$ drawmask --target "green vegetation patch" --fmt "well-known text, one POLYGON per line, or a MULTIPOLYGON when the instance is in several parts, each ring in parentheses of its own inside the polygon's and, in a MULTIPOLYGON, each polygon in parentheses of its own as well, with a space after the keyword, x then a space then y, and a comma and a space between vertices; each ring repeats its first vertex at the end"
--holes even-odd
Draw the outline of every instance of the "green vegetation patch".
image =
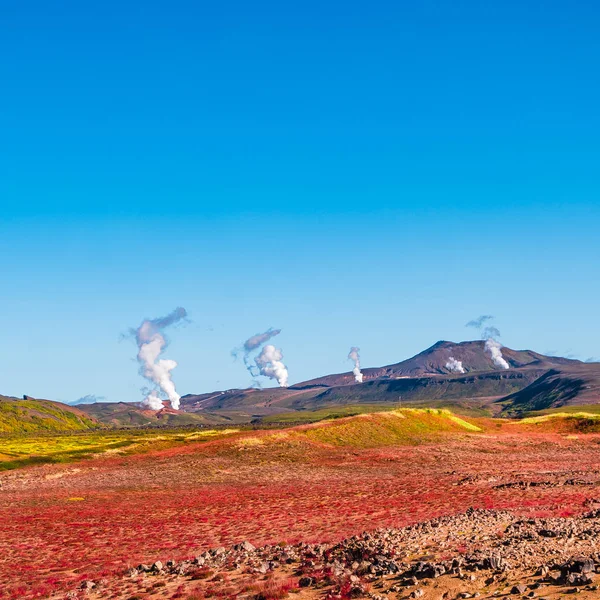
POLYGON ((547 426, 551 429, 558 432, 587 433, 595 433, 600 432, 600 414, 580 411, 574 412, 562 411, 543 415, 527 417, 518 421, 518 424, 529 425, 536 425, 542 427, 547 426))
POLYGON ((592 404, 588 405, 580 405, 564 406, 536 411, 531 411, 524 414, 524 417, 529 418, 550 415, 558 415, 562 416, 569 415, 580 415, 591 416, 600 415, 600 404, 592 404))
POLYGON ((439 402, 426 403, 403 403, 401 407, 398 403, 392 404, 388 403, 358 404, 325 407, 317 410, 302 410, 271 415, 261 418, 260 423, 266 425, 280 425, 284 426, 313 423, 325 420, 330 420, 366 414, 381 412, 391 412, 400 410, 417 409, 423 410, 432 409, 447 410, 450 414, 455 413, 465 417, 491 417, 492 413, 489 409, 476 406, 471 406, 453 402, 447 403, 439 402))
POLYGON ((41 431, 76 431, 97 428, 99 423, 77 410, 48 400, 18 399, 0 396, 0 433, 23 433, 41 431))
POLYGON ((317 422, 328 419, 335 419, 359 415, 369 413, 391 411, 396 410, 397 406, 387 404, 363 404, 361 405, 350 405, 344 406, 328 407, 316 410, 306 410, 270 415, 262 418, 259 423, 268 424, 278 424, 287 425, 317 422))
POLYGON ((51 463, 65 463, 112 454, 128 454, 141 453, 189 443, 200 442, 237 432, 236 428, 221 430, 181 431, 176 430, 155 432, 146 430, 108 431, 97 431, 69 434, 12 436, 0 438, 0 471, 14 469, 36 464, 51 463))
POLYGON ((433 441, 446 432, 476 432, 482 429, 442 409, 412 409, 408 408, 386 412, 361 415, 357 417, 338 421, 323 422, 297 433, 313 441, 336 445, 348 445, 358 447, 374 447, 392 445, 414 445, 433 441))

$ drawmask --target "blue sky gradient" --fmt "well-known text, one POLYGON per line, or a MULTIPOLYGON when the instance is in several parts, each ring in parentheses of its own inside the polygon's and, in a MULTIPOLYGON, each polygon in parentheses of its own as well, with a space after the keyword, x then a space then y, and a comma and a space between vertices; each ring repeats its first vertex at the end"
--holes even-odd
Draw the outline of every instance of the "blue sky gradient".
POLYGON ((506 346, 598 357, 600 106, 598 3, 589 2, 336 2, 324 3, 72 2, 7 1, 0 17, 3 92, 0 96, 0 251, 2 284, 0 393, 72 400, 89 393, 114 401, 142 399, 133 342, 118 339, 128 328, 182 305, 193 322, 173 331, 166 355, 180 363, 173 376, 180 394, 249 385, 249 376, 229 352, 246 338, 271 326, 283 329, 278 339, 293 382, 351 367, 345 359, 351 344, 360 346, 365 367, 397 362, 444 338, 457 341, 473 336, 463 324, 482 313, 494 314, 506 346))

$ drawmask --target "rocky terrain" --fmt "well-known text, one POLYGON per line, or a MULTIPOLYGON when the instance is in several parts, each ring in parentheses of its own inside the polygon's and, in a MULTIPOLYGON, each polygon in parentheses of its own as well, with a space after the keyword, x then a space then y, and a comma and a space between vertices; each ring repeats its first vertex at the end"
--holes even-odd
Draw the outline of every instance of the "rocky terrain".
POLYGON ((599 519, 592 512, 600 507, 600 420, 575 416, 538 418, 525 421, 461 418, 446 411, 405 409, 398 411, 355 416, 291 428, 173 433, 159 430, 125 440, 109 431, 21 440, 33 452, 56 446, 55 464, 28 463, 0 473, 0 598, 10 600, 73 596, 134 600, 138 598, 212 598, 242 596, 255 600, 276 600, 291 594, 309 598, 357 594, 380 596, 395 600, 423 591, 424 598, 441 598, 443 594, 505 594, 518 584, 542 584, 537 597, 551 597, 577 587, 582 595, 593 593, 583 579, 548 580, 546 575, 533 575, 542 566, 557 567, 580 555, 594 558, 599 519), (104 439, 107 452, 86 450, 84 461, 76 449, 97 448, 104 439), (500 556, 502 563, 483 563, 491 556, 500 556), (68 459, 65 444, 77 451, 68 459))
MULTIPOLYGON (((522 519, 506 511, 468 509, 464 514, 436 519, 400 529, 379 529, 332 544, 269 545, 257 549, 247 541, 206 551, 193 558, 181 561, 158 559, 152 564, 142 564, 123 570, 122 578, 127 584, 127 595, 148 598, 177 597, 234 597, 261 600, 284 597, 289 594, 338 600, 345 598, 367 598, 378 600, 411 598, 444 599, 511 597, 526 598, 558 598, 566 594, 576 594, 582 598, 598 597, 600 577, 600 511, 594 510, 577 518, 522 519)), ((111 582, 86 580, 79 587, 88 597, 110 597, 111 582)))

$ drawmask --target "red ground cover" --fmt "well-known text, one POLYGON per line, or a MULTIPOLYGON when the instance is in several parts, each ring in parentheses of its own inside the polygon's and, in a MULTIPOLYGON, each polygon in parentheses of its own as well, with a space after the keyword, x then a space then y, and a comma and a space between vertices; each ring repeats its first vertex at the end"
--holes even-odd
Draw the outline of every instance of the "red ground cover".
POLYGON ((595 436, 582 436, 575 441, 555 434, 450 435, 444 441, 431 445, 374 449, 278 444, 241 448, 230 442, 167 450, 140 456, 80 462, 75 473, 71 464, 36 467, 5 475, 0 500, 0 578, 4 583, 0 598, 45 597, 57 590, 75 589, 79 580, 113 575, 141 562, 189 557, 211 546, 227 545, 247 539, 256 545, 282 541, 329 541, 383 526, 399 526, 440 515, 460 512, 470 507, 505 508, 536 516, 575 514, 592 506, 598 496, 600 446, 595 436), (544 485, 527 486, 532 480, 544 485), (578 480, 563 485, 568 478, 578 480), (500 486, 522 482, 514 487, 500 486))

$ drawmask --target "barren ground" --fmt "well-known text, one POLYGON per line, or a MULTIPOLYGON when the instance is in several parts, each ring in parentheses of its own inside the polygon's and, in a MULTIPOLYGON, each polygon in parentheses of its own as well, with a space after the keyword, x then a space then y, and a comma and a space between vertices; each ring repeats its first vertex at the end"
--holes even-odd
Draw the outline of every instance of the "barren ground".
MULTIPOLYGON (((444 431, 419 445, 399 445, 332 442, 321 435, 293 435, 271 431, 240 433, 226 438, 126 456, 115 454, 69 464, 33 466, 0 474, 0 573, 2 598, 65 597, 116 598, 189 598, 246 596, 250 598, 313 597, 360 595, 401 598, 424 591, 423 598, 456 598, 460 594, 505 595, 516 581, 536 585, 535 569, 544 563, 539 523, 526 552, 537 560, 516 564, 495 574, 468 570, 420 580, 418 585, 404 586, 411 560, 449 561, 472 554, 476 549, 498 543, 513 520, 559 516, 561 525, 552 525, 570 544, 559 544, 568 554, 555 557, 559 563, 580 552, 590 556, 595 550, 595 540, 568 538, 570 518, 600 507, 600 435, 574 434, 482 420, 483 432, 444 431), (184 562, 213 549, 247 541, 258 547, 267 544, 334 544, 350 536, 383 528, 398 528, 444 515, 458 515, 471 507, 509 512, 474 525, 464 524, 463 529, 475 528, 472 535, 457 534, 463 530, 450 527, 452 543, 443 537, 433 539, 425 529, 409 541, 398 532, 392 554, 402 556, 403 573, 360 573, 353 589, 347 572, 329 573, 330 563, 308 558, 296 549, 301 562, 276 560, 270 548, 250 561, 205 558, 206 565, 184 562), (161 560, 165 568, 146 573, 129 569, 161 560), (300 587, 301 577, 313 577, 311 585, 300 587), (484 584, 493 575, 499 583, 484 584)), ((598 593, 565 581, 545 590, 523 592, 550 598, 578 587, 582 596, 598 593)))

